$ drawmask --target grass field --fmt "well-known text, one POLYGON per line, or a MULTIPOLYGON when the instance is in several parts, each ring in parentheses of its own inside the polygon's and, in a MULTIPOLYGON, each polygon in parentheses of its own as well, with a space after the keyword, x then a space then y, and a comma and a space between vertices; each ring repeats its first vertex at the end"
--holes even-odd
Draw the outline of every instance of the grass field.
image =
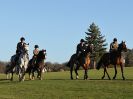
MULTIPOLYGON (((125 68, 124 72, 125 74, 126 79, 125 81, 121 80, 121 73, 119 67, 118 70, 117 80, 101 80, 102 74, 103 74, 103 70, 102 69, 98 71, 96 70, 89 70, 88 74, 90 80, 83 80, 83 70, 79 71, 80 75, 78 76, 82 77, 78 80, 69 80, 70 77, 69 72, 49 72, 44 74, 44 80, 41 81, 36 79, 37 80, 32 81, 28 80, 28 75, 26 78, 27 80, 23 82, 18 82, 18 79, 15 77, 14 81, 4 80, 6 76, 4 74, 0 74, 0 99, 133 99, 133 68, 125 68)), ((114 72, 114 70, 113 69, 109 69, 109 73, 112 79, 114 72)))

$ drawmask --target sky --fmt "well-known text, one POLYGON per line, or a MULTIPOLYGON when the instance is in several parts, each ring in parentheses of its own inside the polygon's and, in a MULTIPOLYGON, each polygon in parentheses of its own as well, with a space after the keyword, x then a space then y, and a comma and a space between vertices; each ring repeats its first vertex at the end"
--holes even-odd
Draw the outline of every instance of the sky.
POLYGON ((109 45, 112 41, 115 36, 120 43, 122 40, 126 41, 127 47, 131 49, 133 48, 133 43, 132 45, 133 39, 133 0, 0 0, 0 61, 10 61, 10 57, 15 54, 17 44, 22 36, 26 38, 26 43, 30 43, 29 48, 30 48, 29 53, 31 59, 33 53, 34 45, 38 44, 41 49, 47 49, 47 57, 46 61, 62 63, 68 61, 72 54, 76 53, 76 47, 80 40, 80 39, 85 38, 86 34, 85 33, 89 27, 89 25, 93 22, 99 27, 101 32, 105 37, 108 44, 107 48, 109 49, 109 45))

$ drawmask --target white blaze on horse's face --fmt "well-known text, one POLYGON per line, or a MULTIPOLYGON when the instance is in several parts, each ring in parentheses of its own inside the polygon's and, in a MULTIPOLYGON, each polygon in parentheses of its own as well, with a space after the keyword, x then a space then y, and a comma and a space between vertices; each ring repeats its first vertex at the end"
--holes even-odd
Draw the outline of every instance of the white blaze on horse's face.
POLYGON ((46 55, 46 52, 44 50, 43 54, 46 55))

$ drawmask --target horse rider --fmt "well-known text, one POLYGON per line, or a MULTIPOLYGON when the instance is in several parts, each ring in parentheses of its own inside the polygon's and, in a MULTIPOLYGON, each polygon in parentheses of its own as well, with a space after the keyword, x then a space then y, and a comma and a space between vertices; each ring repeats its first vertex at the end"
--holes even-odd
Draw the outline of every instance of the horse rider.
POLYGON ((16 54, 21 54, 24 50, 25 39, 26 38, 22 37, 21 36, 20 41, 21 42, 17 43, 17 47, 16 54))
POLYGON ((114 38, 112 43, 110 45, 110 52, 117 51, 118 47, 117 38, 114 38))
MULTIPOLYGON (((84 39, 81 39, 79 44, 77 45, 76 56, 76 60, 75 60, 77 64, 79 63, 78 60, 81 54, 85 52, 86 48, 85 41, 84 39)), ((85 62, 85 59, 84 60, 85 62)))
POLYGON ((113 59, 116 54, 117 48, 118 50, 118 45, 117 38, 114 38, 112 43, 110 45, 110 52, 111 54, 110 57, 112 61, 113 59))
POLYGON ((26 38, 22 37, 20 38, 20 42, 17 43, 17 48, 16 53, 17 59, 18 61, 19 57, 21 54, 22 53, 24 52, 24 46, 26 43, 25 44, 25 39, 26 38))
POLYGON ((76 52, 77 58, 81 55, 82 52, 83 54, 86 48, 85 44, 85 40, 83 39, 81 39, 79 45, 78 43, 76 52))
POLYGON ((34 46, 35 49, 33 51, 33 56, 32 61, 34 65, 36 62, 37 56, 39 53, 39 46, 37 45, 34 46))

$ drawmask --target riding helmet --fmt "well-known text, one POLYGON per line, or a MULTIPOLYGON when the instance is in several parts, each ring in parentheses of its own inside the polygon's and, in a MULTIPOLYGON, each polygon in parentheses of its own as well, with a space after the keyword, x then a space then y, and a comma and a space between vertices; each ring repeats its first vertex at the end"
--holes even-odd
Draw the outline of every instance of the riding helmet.
POLYGON ((83 39, 81 39, 80 42, 85 42, 85 40, 83 39))
POLYGON ((24 40, 25 42, 25 38, 23 37, 21 37, 20 40, 23 41, 24 40))
POLYGON ((39 46, 37 45, 35 45, 34 48, 39 48, 39 46))
POLYGON ((117 38, 114 38, 113 42, 114 40, 114 42, 117 41, 117 38))

